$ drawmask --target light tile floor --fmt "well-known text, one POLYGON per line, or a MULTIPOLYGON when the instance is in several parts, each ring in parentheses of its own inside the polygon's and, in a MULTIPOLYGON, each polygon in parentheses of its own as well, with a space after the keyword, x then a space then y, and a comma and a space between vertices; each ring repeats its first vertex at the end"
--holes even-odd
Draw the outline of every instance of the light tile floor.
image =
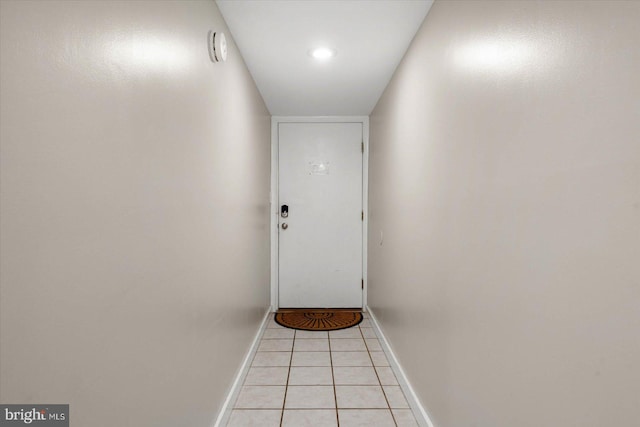
POLYGON ((231 414, 228 427, 277 427, 281 426, 344 427, 360 426, 375 427, 397 426, 401 427, 418 425, 394 374, 372 328, 367 313, 365 319, 359 326, 339 331, 325 332, 296 331, 282 327, 271 319, 264 334, 231 414))

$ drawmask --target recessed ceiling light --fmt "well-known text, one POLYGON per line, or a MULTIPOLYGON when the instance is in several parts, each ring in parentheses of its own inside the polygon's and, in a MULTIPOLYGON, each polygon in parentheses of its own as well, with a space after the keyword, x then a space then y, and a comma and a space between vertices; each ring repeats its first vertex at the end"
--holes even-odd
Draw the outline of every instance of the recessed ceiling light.
POLYGON ((313 58, 320 60, 326 60, 336 56, 336 51, 333 49, 328 48, 324 47, 318 47, 320 48, 311 49, 310 54, 313 58))

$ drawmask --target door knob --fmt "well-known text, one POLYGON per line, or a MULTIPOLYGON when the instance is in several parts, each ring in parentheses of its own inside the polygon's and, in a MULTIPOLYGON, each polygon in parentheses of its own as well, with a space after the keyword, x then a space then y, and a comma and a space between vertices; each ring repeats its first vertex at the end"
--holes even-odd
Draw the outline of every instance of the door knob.
POLYGON ((288 224, 286 223, 282 223, 282 226, 281 224, 282 229, 286 230, 288 228, 288 224))

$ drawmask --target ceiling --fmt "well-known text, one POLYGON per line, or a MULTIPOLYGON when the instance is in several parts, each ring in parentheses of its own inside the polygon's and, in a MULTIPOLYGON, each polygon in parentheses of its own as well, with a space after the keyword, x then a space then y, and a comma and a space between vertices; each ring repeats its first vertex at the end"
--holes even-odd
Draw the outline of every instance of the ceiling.
POLYGON ((382 93, 432 4, 432 0, 216 0, 237 45, 272 115, 311 116, 342 115, 369 115, 382 93), (310 55, 310 49, 325 46, 335 50, 337 56, 321 62, 310 55))

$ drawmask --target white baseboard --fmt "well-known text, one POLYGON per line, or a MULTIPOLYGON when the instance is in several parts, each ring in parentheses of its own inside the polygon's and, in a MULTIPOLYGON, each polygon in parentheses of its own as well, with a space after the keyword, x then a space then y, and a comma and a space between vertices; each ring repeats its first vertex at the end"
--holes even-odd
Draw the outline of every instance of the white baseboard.
POLYGON ((424 408, 407 378, 403 370, 384 335, 376 318, 371 310, 367 305, 366 310, 369 314, 375 332, 388 359, 392 369, 396 376, 400 386, 406 397, 419 425, 423 427, 435 427, 427 412, 424 408))
POLYGON ((258 331, 256 334, 248 352, 245 357, 239 369, 237 374, 217 417, 213 424, 213 427, 225 427, 231 415, 232 407, 240 391, 242 385, 249 370, 251 363, 256 352, 262 336, 267 326, 272 310, 270 306, 265 314, 265 315, 258 331))

